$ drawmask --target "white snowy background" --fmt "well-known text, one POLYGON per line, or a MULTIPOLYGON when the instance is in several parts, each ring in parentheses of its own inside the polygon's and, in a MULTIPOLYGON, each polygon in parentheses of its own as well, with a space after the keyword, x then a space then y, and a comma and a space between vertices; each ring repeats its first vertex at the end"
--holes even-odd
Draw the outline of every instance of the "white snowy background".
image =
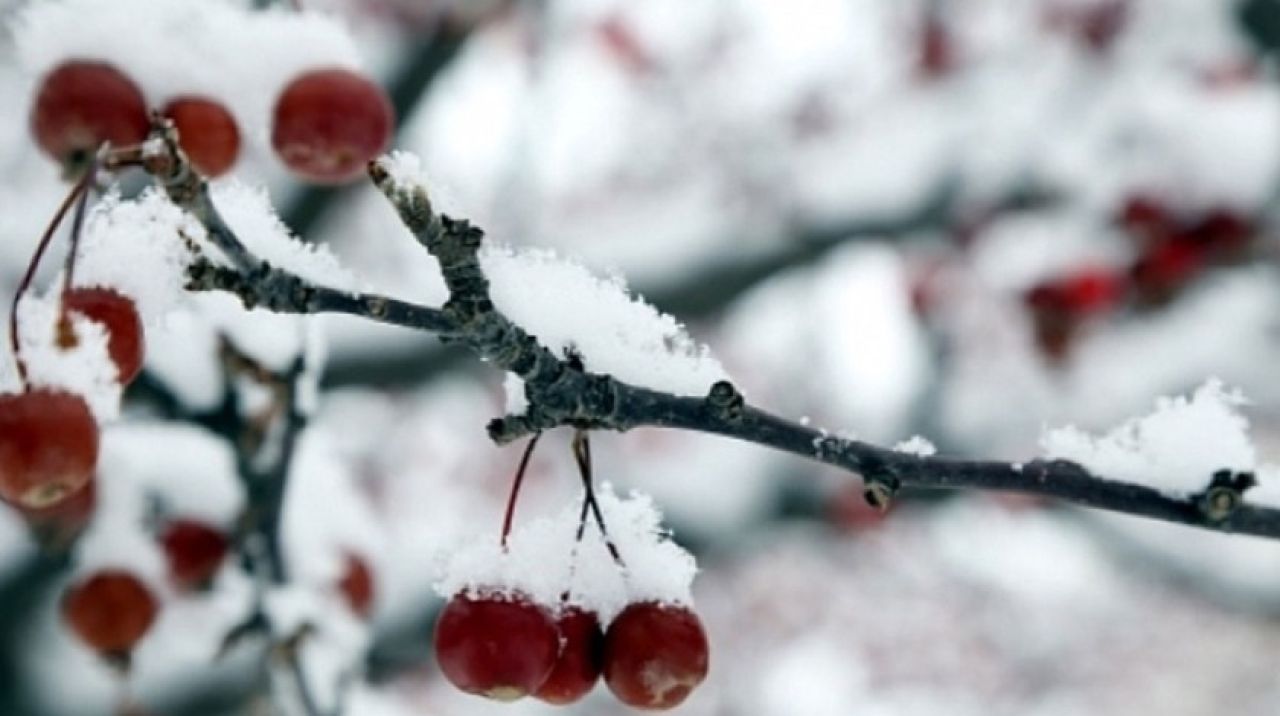
MULTIPOLYGON (((485 253, 498 305, 557 348, 577 347, 593 367, 687 395, 728 374, 753 403, 831 431, 909 450, 1019 461, 1058 455, 1181 495, 1197 492, 1216 468, 1258 471, 1261 484, 1247 499, 1280 503, 1280 273, 1272 209, 1280 181, 1280 86, 1271 65, 1254 52, 1226 0, 557 0, 533 1, 305 0, 305 21, 278 9, 251 16, 234 0, 2 0, 0 16, 0 286, 11 296, 36 240, 67 188, 28 136, 29 99, 41 73, 65 57, 105 57, 127 71, 156 105, 178 90, 211 92, 229 104, 247 139, 238 168, 215 185, 215 199, 255 251, 330 285, 367 288, 435 306, 446 296, 437 268, 370 185, 345 190, 299 249, 268 213, 300 193, 268 149, 269 102, 293 73, 318 63, 360 67, 385 81, 442 27, 468 26, 466 43, 402 124, 396 147, 414 154, 439 209, 478 223, 499 246, 485 253), (1259 225, 1248 257, 1204 270, 1167 303, 1121 308, 1085 322, 1064 361, 1038 350, 1023 293, 1044 280, 1091 265, 1128 266, 1137 250, 1114 216, 1133 193, 1157 194, 1187 214, 1223 207, 1259 225), (1111 4, 1127 9, 1114 42, 1097 51, 1070 20, 1111 4), (945 26, 953 60, 936 76, 921 70, 922 30, 931 11, 945 26), (846 230, 913 214, 944 193, 946 216, 891 233, 846 230), (744 264, 773 267, 739 292, 719 277, 744 264), (671 318, 625 299, 622 288, 671 298, 671 318), (840 240, 803 262, 783 261, 829 233, 840 240), (1010 196, 1049 197, 1010 209, 1010 196)), ((714 437, 643 430, 594 436, 597 473, 623 495, 642 490, 698 565, 691 593, 712 640, 711 675, 678 714, 1196 714, 1280 712, 1280 546, 1004 495, 910 493, 883 518, 859 504, 857 480, 827 468, 714 437)), ((82 279, 130 285, 147 319, 147 371, 196 411, 219 399, 217 333, 277 368, 305 349, 321 370, 322 388, 292 470, 283 529, 294 582, 267 605, 278 621, 319 625, 302 656, 328 699, 341 671, 361 674, 345 695, 347 713, 359 715, 626 713, 602 685, 577 707, 488 703, 452 690, 433 665, 429 625, 444 592, 468 581, 464 544, 497 537, 519 446, 494 448, 482 426, 520 401, 519 384, 469 361, 450 361, 435 339, 346 318, 301 319, 245 312, 225 296, 182 297, 175 277, 186 256, 164 238, 185 224, 156 196, 107 200, 90 219, 82 279), (335 586, 348 553, 372 566, 377 601, 368 626, 346 610, 335 586)), ((74 574, 109 563, 136 571, 162 596, 161 616, 137 653, 129 691, 145 703, 179 692, 194 678, 252 679, 252 653, 214 660, 221 637, 247 613, 253 584, 229 561, 207 595, 174 594, 147 522, 155 507, 229 526, 244 501, 227 445, 195 428, 156 420, 125 397, 119 418, 109 388, 93 388, 104 427, 97 516, 76 548, 74 574)), ((48 714, 108 714, 124 686, 64 629, 53 598, 21 642, 25 680, 48 714)), ((567 434, 550 434, 534 457, 516 522, 533 526, 578 504, 567 434)), ((0 505, 0 560, 13 564, 32 548, 20 518, 0 505)), ((680 553, 651 587, 669 596, 688 588, 680 553)), ((14 387, 13 363, 4 360, 0 380, 14 387)), ((120 195, 136 197, 141 183, 126 178, 120 195)), ((53 286, 59 254, 40 280, 53 286)))

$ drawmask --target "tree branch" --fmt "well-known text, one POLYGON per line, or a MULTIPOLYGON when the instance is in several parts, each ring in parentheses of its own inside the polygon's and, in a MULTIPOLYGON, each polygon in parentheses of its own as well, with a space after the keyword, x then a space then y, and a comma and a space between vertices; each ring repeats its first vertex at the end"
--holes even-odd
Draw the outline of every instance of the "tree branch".
MULTIPOLYGON (((1280 538, 1280 510, 1247 504, 1241 499, 1248 480, 1216 481, 1201 494, 1177 497, 1147 486, 1108 479, 1071 462, 1038 460, 1025 464, 922 457, 824 433, 755 408, 728 382, 715 383, 704 397, 677 396, 634 385, 578 368, 550 351, 493 305, 478 254, 484 234, 476 226, 435 213, 423 186, 399 184, 382 161, 370 165, 370 176, 392 203, 406 227, 439 263, 450 297, 442 308, 434 309, 367 294, 348 294, 313 285, 301 278, 261 263, 249 270, 199 264, 192 273, 192 289, 232 291, 247 304, 296 313, 343 312, 390 324, 430 331, 463 344, 484 361, 523 379, 529 408, 522 414, 498 418, 488 425, 489 436, 499 444, 560 426, 621 431, 647 426, 699 431, 754 443, 846 469, 862 476, 870 502, 883 505, 903 485, 931 488, 974 488, 1046 495, 1090 507, 1226 532, 1280 538)), ((164 183, 172 199, 181 206, 193 202, 197 218, 216 215, 200 203, 208 201, 207 193, 164 183)), ((175 149, 175 162, 186 161, 175 149)), ((229 228, 221 237, 235 239, 229 228)))

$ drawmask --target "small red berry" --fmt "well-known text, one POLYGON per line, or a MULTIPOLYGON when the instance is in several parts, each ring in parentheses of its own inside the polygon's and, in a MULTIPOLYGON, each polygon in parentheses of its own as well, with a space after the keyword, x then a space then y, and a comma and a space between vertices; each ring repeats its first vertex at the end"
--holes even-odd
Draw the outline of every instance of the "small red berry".
POLYGON ((144 331, 141 319, 132 300, 111 289, 105 288, 74 288, 63 295, 64 308, 69 312, 79 313, 90 320, 102 324, 108 335, 108 352, 117 369, 118 379, 123 386, 133 381, 141 370, 144 358, 144 331))
POLYGON ((84 60, 73 60, 60 65, 43 79, 34 102, 30 122, 32 131, 39 146, 48 154, 64 164, 80 165, 88 160, 104 141, 118 147, 140 143, 146 138, 149 128, 146 104, 141 91, 127 76, 108 64, 84 60))
POLYGON ((535 692, 546 680, 555 665, 560 649, 560 636, 554 621, 547 611, 521 595, 487 594, 475 597, 460 593, 449 601, 439 616, 435 630, 434 647, 442 672, 454 686, 465 692, 501 701, 513 701, 535 692))
POLYGON ((282 160, 293 172, 310 181, 328 184, 344 183, 361 175, 368 163, 388 146, 394 126, 393 108, 385 92, 367 78, 345 69, 331 68, 310 71, 296 78, 287 86, 275 105, 271 144, 282 160))
POLYGON ((540 700, 557 705, 564 705, 578 701, 590 691, 598 680, 602 669, 604 636, 596 613, 576 607, 569 607, 555 621, 561 637, 561 648, 559 656, 550 674, 534 695, 540 700))
POLYGON ((699 618, 687 608, 647 602, 630 604, 615 618, 606 631, 603 676, 610 690, 623 703, 636 708, 660 710, 676 707, 706 678, 709 666, 709 644, 699 618))
POLYGON ((84 643, 101 653, 115 655, 128 653, 148 631, 158 611, 158 603, 152 593, 138 578, 126 572, 117 570, 106 570, 97 573, 69 589, 64 596, 62 608, 64 618, 71 629, 84 643))
POLYGON ((352 611, 362 618, 367 619, 372 612, 375 594, 373 574, 365 560, 349 553, 346 557, 343 576, 339 582, 339 587, 352 611))
POLYGON ((180 587, 188 589, 201 587, 208 584, 217 573, 229 549, 229 541, 222 531, 204 522, 190 519, 178 519, 167 523, 160 538, 173 582, 180 587))
POLYGON ((181 147, 199 172, 208 177, 217 177, 227 172, 235 164, 240 148, 240 135, 236 122, 228 110, 221 104, 209 98, 194 96, 183 96, 170 101, 161 112, 173 121, 178 132, 181 147))
POLYGON ((0 395, 0 498, 23 509, 45 509, 63 501, 83 488, 93 477, 99 450, 99 429, 85 401, 78 396, 62 391, 42 388, 18 394, 0 395))
POLYGON ((1167 203, 1153 196, 1139 193, 1126 198, 1117 215, 1117 221, 1128 231, 1143 241, 1150 242, 1162 241, 1175 231, 1178 223, 1177 219, 1167 203))
POLYGON ((957 64, 955 41, 951 29, 939 13, 931 12, 925 18, 919 32, 918 42, 919 46, 918 71, 924 78, 937 79, 953 72, 957 64))

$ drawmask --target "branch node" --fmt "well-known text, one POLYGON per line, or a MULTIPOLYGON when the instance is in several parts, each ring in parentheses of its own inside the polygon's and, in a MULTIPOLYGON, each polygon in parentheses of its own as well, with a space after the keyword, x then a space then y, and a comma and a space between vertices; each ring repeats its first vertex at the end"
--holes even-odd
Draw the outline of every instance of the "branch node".
POLYGON ((712 385, 706 399, 707 404, 713 415, 720 419, 731 423, 740 421, 743 413, 744 399, 742 395, 730 381, 721 380, 712 385))
POLYGON ((1243 503, 1243 493, 1257 484, 1256 477, 1252 472, 1234 472, 1224 469, 1214 473, 1209 487, 1196 497, 1196 506, 1204 517, 1211 523, 1220 523, 1226 521, 1243 503))

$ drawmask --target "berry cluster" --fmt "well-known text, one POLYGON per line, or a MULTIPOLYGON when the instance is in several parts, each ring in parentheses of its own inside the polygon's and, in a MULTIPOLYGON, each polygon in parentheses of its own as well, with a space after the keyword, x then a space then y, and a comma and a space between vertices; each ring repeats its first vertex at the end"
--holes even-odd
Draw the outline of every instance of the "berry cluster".
POLYGON ((622 702, 635 708, 668 709, 680 704, 708 673, 709 649, 706 634, 696 614, 684 606, 645 601, 630 604, 602 630, 597 613, 577 606, 563 606, 556 613, 518 593, 484 591, 454 595, 440 615, 435 630, 435 650, 442 672, 452 684, 465 692, 507 702, 529 695, 558 706, 575 702, 590 692, 601 675, 612 693, 622 702))
MULTIPOLYGON (((394 112, 384 91, 368 79, 347 69, 323 67, 304 72, 286 85, 274 105, 270 135, 275 153, 291 171, 304 180, 325 184, 345 183, 361 175, 366 163, 388 147, 394 125, 394 112)), ((117 68, 101 61, 78 59, 67 61, 49 72, 40 83, 31 114, 31 130, 40 148, 74 174, 81 172, 103 142, 118 147, 137 145, 146 139, 150 125, 146 100, 137 84, 117 68)), ((231 112, 214 97, 183 95, 171 98, 157 111, 172 121, 178 132, 180 145, 198 171, 211 178, 225 174, 233 167, 241 150, 241 132, 231 112)))

